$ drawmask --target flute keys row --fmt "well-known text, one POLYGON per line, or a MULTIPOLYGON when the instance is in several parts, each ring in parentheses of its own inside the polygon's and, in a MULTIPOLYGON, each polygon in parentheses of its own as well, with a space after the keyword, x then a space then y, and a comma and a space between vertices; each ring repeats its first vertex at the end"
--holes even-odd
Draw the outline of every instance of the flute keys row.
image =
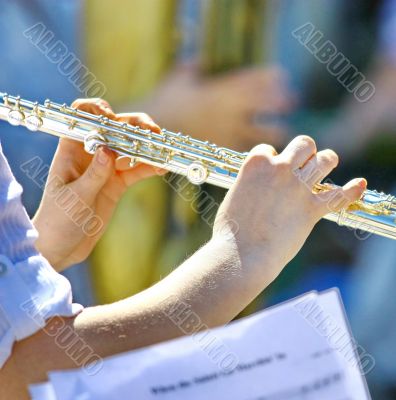
POLYGON ((18 126, 24 123, 25 127, 31 131, 38 131, 41 127, 43 125, 43 121, 42 118, 35 114, 31 114, 26 117, 22 111, 18 109, 14 109, 9 112, 7 118, 9 123, 14 126, 18 126))

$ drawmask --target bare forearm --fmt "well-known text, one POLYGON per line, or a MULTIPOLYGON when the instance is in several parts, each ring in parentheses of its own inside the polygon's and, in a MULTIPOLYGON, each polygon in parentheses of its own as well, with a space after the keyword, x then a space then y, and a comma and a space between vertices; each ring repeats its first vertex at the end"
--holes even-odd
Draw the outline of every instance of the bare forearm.
POLYGON ((65 329, 73 332, 71 339, 78 338, 92 349, 93 354, 103 357, 139 348, 226 323, 238 314, 272 280, 271 273, 265 273, 266 268, 254 262, 244 262, 245 257, 232 242, 216 241, 212 240, 203 247, 166 278, 152 287, 137 295, 113 304, 88 308, 74 319, 57 319, 50 321, 45 330, 28 339, 17 344, 12 359, 13 364, 18 365, 18 375, 23 375, 25 384, 45 380, 48 370, 73 368, 78 367, 70 356, 70 349, 57 346, 57 338, 62 336, 65 329), (47 355, 43 361, 42 354, 47 355))
POLYGON ((212 240, 203 247, 166 278, 143 292, 128 299, 109 305, 88 309, 76 319, 75 326, 91 343, 93 339, 106 355, 137 348, 191 333, 185 331, 182 320, 190 318, 196 327, 188 329, 198 330, 227 323, 233 318, 247 305, 274 279, 270 273, 264 273, 267 266, 248 261, 244 262, 238 249, 232 241, 227 242, 212 240))

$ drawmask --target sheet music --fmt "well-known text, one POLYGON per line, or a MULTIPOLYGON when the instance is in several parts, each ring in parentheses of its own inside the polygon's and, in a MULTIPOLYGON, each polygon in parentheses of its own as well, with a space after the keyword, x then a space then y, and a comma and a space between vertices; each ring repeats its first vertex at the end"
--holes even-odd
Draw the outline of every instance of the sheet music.
MULTIPOLYGON (((337 290, 331 290, 321 294, 313 292, 217 329, 174 340, 106 359, 101 370, 91 377, 82 370, 51 372, 46 398, 41 394, 40 400, 86 400, 131 399, 148 400, 215 399, 226 398, 232 400, 359 400, 370 399, 352 344, 350 333, 340 298, 337 290), (331 332, 336 332, 344 342, 337 347, 332 341, 331 332), (212 341, 213 347, 208 346, 212 341)), ((32 399, 39 399, 37 393, 32 399)))

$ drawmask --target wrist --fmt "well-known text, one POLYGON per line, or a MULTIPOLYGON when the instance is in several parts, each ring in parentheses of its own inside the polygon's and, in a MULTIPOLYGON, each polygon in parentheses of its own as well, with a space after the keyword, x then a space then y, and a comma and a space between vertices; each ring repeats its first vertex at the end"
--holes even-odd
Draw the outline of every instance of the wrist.
POLYGON ((216 249, 223 254, 235 265, 239 266, 244 281, 243 283, 245 287, 251 287, 254 291, 258 293, 265 289, 279 274, 287 262, 282 260, 276 250, 271 247, 270 243, 261 243, 256 245, 250 241, 244 241, 240 233, 229 235, 214 235, 208 245, 216 249))
POLYGON ((45 257, 52 267, 57 270, 60 270, 60 266, 62 259, 61 257, 57 256, 55 248, 51 244, 51 240, 47 237, 46 232, 48 228, 46 222, 42 220, 37 213, 32 220, 34 226, 38 233, 38 237, 35 243, 35 247, 40 254, 45 257))

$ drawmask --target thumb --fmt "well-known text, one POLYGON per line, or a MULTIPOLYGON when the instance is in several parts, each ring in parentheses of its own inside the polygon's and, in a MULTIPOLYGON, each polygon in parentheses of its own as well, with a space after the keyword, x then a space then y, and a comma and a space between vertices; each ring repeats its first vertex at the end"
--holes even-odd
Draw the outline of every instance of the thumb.
POLYGON ((86 170, 80 178, 70 184, 71 189, 78 193, 78 194, 82 200, 89 204, 93 203, 96 197, 100 191, 114 172, 115 156, 111 150, 102 146, 97 149, 91 162, 86 170))

